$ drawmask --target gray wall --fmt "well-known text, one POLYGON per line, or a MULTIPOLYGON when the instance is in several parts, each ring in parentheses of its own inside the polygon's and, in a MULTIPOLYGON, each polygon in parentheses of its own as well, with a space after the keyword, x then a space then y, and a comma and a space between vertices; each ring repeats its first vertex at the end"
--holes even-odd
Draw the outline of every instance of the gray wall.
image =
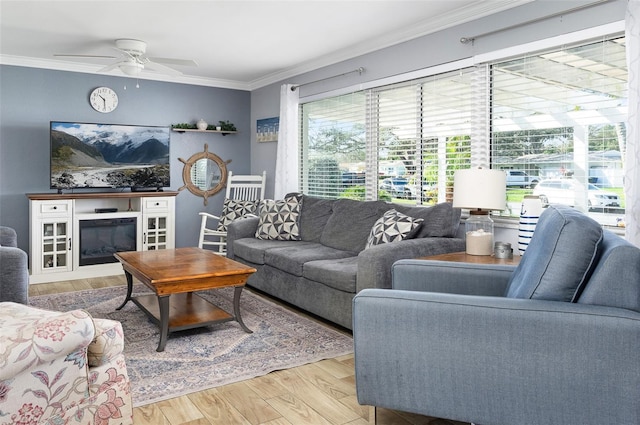
MULTIPOLYGON (((463 44, 459 42, 461 37, 487 33, 496 30, 575 8, 594 1, 537 1, 494 15, 454 27, 394 46, 386 48, 343 62, 307 73, 252 91, 251 96, 251 116, 253 129, 257 119, 279 116, 279 88, 282 83, 299 84, 318 80, 364 67, 365 71, 362 75, 354 74, 325 81, 300 88, 300 96, 305 97, 414 71, 533 41, 614 22, 624 20, 627 0, 616 0, 573 13, 480 38, 473 44, 463 44)), ((251 162, 252 173, 266 170, 272 184, 275 170, 276 143, 253 143, 251 162)), ((273 184, 267 187, 267 195, 272 194, 273 184)))
MULTIPOLYGON (((176 190, 183 186, 182 175, 183 164, 178 158, 188 159, 194 153, 202 151, 206 142, 210 151, 225 160, 232 160, 227 167, 235 173, 250 173, 250 93, 246 91, 214 88, 144 80, 139 80, 140 88, 135 88, 135 79, 94 74, 67 72, 4 65, 0 67, 0 224, 13 227, 18 231, 19 247, 28 250, 29 226, 27 193, 54 193, 49 187, 49 122, 53 120, 121 124, 156 125, 163 126, 181 122, 191 122, 201 118, 210 123, 225 119, 233 122, 239 130, 239 134, 223 136, 215 133, 171 133, 170 155, 171 167, 171 189, 176 190), (98 113, 91 108, 88 101, 90 91, 99 85, 113 88, 119 96, 119 107, 110 114, 98 113)), ((195 196, 185 189, 176 197, 176 246, 196 246, 199 227, 199 211, 220 212, 225 191, 212 196, 205 208, 202 198, 195 196)))

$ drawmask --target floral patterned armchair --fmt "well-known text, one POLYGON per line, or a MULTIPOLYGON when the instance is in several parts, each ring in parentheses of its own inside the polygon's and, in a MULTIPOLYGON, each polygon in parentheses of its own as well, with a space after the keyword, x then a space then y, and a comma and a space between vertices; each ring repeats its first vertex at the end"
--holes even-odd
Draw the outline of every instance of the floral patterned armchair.
POLYGON ((54 312, 10 302, 1 302, 0 307, 0 424, 19 424, 74 425, 79 424, 114 425, 132 424, 132 404, 130 388, 123 352, 124 342, 121 324, 116 321, 92 318, 86 311, 54 312))

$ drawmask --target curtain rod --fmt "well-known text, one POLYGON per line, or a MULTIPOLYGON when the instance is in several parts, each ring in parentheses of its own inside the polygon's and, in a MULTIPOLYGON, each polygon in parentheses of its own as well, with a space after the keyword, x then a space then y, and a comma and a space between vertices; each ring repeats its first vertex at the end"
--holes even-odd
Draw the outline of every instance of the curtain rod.
POLYGON ((295 91, 297 88, 316 83, 343 76, 358 72, 361 76, 365 69, 362 67, 357 68, 357 69, 340 74, 313 81, 297 85, 295 85, 291 87, 291 91, 295 91))
POLYGON ((460 42, 464 44, 472 43, 478 38, 479 38, 497 33, 508 30, 528 25, 534 23, 560 16, 568 14, 595 6, 602 3, 606 3, 612 0, 600 0, 583 5, 579 6, 560 12, 527 21, 499 29, 468 37, 461 37, 460 42))

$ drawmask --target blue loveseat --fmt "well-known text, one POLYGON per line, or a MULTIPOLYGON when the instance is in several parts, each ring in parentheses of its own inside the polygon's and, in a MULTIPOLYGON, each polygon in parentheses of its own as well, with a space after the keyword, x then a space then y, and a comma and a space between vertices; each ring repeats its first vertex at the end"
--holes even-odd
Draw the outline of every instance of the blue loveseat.
POLYGON ((392 290, 366 289, 354 298, 354 338, 357 396, 361 404, 486 425, 565 425, 640 424, 640 249, 601 227, 588 217, 570 208, 550 207, 543 212, 530 244, 518 266, 463 264, 436 261, 402 260, 393 264, 392 290))

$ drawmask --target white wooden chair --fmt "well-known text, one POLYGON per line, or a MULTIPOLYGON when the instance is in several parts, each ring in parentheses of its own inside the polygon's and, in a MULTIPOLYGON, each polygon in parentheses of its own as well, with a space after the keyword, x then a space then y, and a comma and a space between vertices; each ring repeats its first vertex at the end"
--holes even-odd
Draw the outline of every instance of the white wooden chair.
MULTIPOLYGON (((264 199, 264 195, 266 178, 266 171, 263 171, 262 175, 235 175, 230 171, 228 174, 225 199, 225 204, 227 204, 227 200, 246 201, 252 201, 264 199)), ((201 217, 201 225, 198 244, 199 248, 211 247, 214 252, 220 255, 226 255, 226 230, 218 230, 218 225, 226 213, 223 208, 222 216, 218 216, 204 212, 198 213, 201 217)))

